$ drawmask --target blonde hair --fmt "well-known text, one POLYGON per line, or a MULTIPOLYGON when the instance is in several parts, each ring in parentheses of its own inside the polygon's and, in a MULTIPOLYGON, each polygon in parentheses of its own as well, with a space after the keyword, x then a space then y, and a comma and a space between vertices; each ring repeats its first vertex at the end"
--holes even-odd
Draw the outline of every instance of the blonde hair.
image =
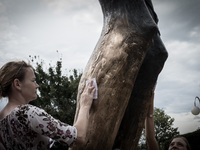
POLYGON ((4 97, 8 97, 11 92, 11 86, 15 78, 19 79, 21 81, 23 81, 26 71, 26 68, 31 67, 33 67, 28 63, 27 63, 24 61, 12 61, 10 62, 9 62, 2 66, 2 68, 0 70, 0 98, 4 97))

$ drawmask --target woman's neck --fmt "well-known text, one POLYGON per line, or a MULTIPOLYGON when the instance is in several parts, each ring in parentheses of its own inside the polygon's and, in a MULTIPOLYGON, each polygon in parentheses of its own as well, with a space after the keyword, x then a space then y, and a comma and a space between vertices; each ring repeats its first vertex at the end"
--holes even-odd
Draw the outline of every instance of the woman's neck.
POLYGON ((2 119, 9 115, 14 109, 20 105, 25 104, 27 103, 23 102, 23 100, 20 100, 15 98, 15 99, 10 97, 8 100, 8 102, 6 106, 0 111, 0 119, 2 119))

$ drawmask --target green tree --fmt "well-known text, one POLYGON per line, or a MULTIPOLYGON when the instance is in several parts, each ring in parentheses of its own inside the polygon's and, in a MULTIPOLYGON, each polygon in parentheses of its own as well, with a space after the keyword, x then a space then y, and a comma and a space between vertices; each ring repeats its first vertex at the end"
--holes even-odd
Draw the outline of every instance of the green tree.
MULTIPOLYGON (((154 108, 154 118, 155 132, 155 136, 157 141, 160 148, 160 150, 165 150, 165 148, 169 146, 169 142, 170 142, 172 138, 178 135, 179 135, 178 128, 174 128, 173 126, 174 118, 171 118, 169 115, 165 114, 164 110, 158 108, 154 108)), ((146 142, 145 134, 144 129, 141 138, 137 149, 139 150, 143 149, 147 149, 146 142)))
POLYGON ((155 136, 158 142, 159 146, 161 150, 164 150, 164 144, 165 146, 167 142, 168 144, 170 140, 174 137, 178 135, 179 135, 178 128, 174 128, 173 126, 174 118, 171 118, 169 115, 165 114, 164 110, 157 108, 155 108, 154 111, 155 121, 154 119, 155 127, 155 136))
MULTIPOLYGON (((49 67, 45 72, 44 65, 44 61, 40 60, 37 63, 37 57, 35 56, 30 58, 33 64, 34 62, 36 66, 35 69, 36 81, 39 85, 39 89, 38 96, 37 100, 32 101, 31 104, 32 104, 39 107, 43 109, 57 119, 68 124, 72 125, 74 119, 76 107, 76 99, 78 87, 79 82, 82 74, 77 71, 76 69, 72 70, 72 74, 68 76, 66 76, 62 75, 62 62, 61 60, 56 62, 56 66, 54 67, 53 68, 50 64, 49 67)), ((57 143, 55 143, 52 149, 60 149, 58 150, 66 149, 66 146, 62 146, 61 144, 57 143)))

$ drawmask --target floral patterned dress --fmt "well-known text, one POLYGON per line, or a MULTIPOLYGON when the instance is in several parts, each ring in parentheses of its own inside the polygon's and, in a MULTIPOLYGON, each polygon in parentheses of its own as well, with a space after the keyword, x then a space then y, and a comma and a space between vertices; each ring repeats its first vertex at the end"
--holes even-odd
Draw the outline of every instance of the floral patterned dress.
MULTIPOLYGON (((77 132, 76 128, 67 124, 63 123, 58 120, 57 120, 47 113, 44 110, 29 104, 25 104, 27 105, 21 105, 17 107, 7 116, 4 119, 0 120, 0 135, 2 139, 8 150, 48 150, 53 144, 54 140, 67 145, 72 146, 76 140, 77 136, 77 132)), ((0 150, 3 150, 3 146, 0 142, 0 150)))

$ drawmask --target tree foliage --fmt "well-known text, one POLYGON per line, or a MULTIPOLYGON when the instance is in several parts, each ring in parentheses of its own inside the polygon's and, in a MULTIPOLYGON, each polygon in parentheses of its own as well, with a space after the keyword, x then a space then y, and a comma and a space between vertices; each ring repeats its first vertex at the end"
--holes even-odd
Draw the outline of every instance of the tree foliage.
POLYGON ((155 122, 155 136, 157 140, 161 150, 164 148, 165 143, 172 139, 174 137, 178 135, 179 135, 178 128, 174 128, 173 126, 174 118, 171 118, 169 115, 165 114, 164 110, 157 108, 155 108, 154 111, 155 119, 154 124, 155 122))
MULTIPOLYGON (((155 133, 155 137, 157 141, 160 148, 160 150, 165 150, 165 148, 169 146, 169 142, 170 142, 172 138, 178 135, 179 135, 178 128, 173 128, 174 118, 171 118, 169 115, 165 114, 164 110, 158 108, 154 108, 154 117, 155 133)), ((141 149, 147 149, 146 142, 146 140, 144 131, 144 129, 141 137, 139 147, 138 145, 138 150, 141 149)))
MULTIPOLYGON (((31 104, 32 104, 39 107, 43 109, 57 119, 68 124, 72 125, 74 119, 76 107, 76 99, 78 87, 79 82, 82 74, 77 71, 76 69, 72 70, 72 74, 68 76, 64 76, 62 73, 62 62, 61 60, 56 62, 56 66, 49 65, 47 71, 45 71, 44 66, 44 61, 40 60, 37 63, 37 57, 35 56, 36 57, 31 57, 32 64, 33 62, 37 66, 33 68, 35 68, 36 81, 39 85, 39 90, 37 99, 31 102, 31 104)), ((55 145, 53 149, 65 149, 61 145, 57 143, 55 145)), ((66 150, 66 145, 65 148, 66 150)))

